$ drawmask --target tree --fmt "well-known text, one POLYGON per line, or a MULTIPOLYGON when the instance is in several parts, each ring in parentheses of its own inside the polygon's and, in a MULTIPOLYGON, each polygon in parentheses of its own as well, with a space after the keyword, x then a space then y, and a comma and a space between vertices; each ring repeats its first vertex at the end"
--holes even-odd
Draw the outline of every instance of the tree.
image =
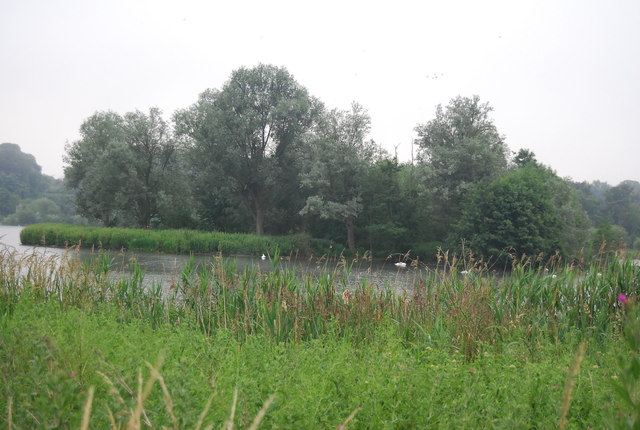
POLYGON ((175 146, 168 132, 168 128, 158 109, 152 107, 148 115, 138 111, 127 113, 123 116, 113 112, 97 112, 82 123, 80 130, 81 139, 66 147, 65 165, 65 179, 68 186, 76 190, 76 205, 79 213, 91 219, 100 220, 106 226, 117 225, 136 225, 140 227, 149 227, 152 219, 158 215, 158 202, 164 186, 170 177, 169 171, 173 164, 175 146))
POLYGON ((66 187, 63 179, 59 179, 48 176, 44 176, 47 185, 47 189, 44 195, 44 197, 54 202, 59 208, 61 212, 61 222, 72 223, 87 222, 82 217, 76 214, 74 202, 75 200, 75 195, 73 191, 66 187))
MULTIPOLYGON (((159 216, 159 205, 162 194, 166 197, 169 183, 176 182, 175 174, 180 170, 175 164, 176 156, 176 145, 170 134, 168 125, 161 116, 161 110, 152 107, 147 115, 139 111, 125 113, 123 120, 127 145, 132 149, 134 160, 134 177, 129 181, 127 193, 130 197, 131 207, 139 227, 149 227, 153 218, 159 216)), ((172 190, 174 195, 178 195, 182 190, 172 190)))
POLYGON ((122 205, 122 191, 125 187, 129 176, 129 170, 132 157, 125 144, 124 131, 122 127, 122 118, 114 112, 97 112, 84 121, 80 128, 81 139, 65 147, 66 153, 64 160, 66 165, 64 169, 66 185, 76 190, 76 208, 79 214, 88 218, 101 221, 105 227, 112 225, 118 211, 122 205))
POLYGON ((538 163, 535 157, 535 153, 527 149, 522 148, 518 152, 514 157, 513 161, 516 166, 522 167, 528 164, 532 163, 537 165, 538 163))
POLYGON ((42 195, 46 188, 46 184, 43 176, 41 173, 41 167, 37 164, 33 155, 23 153, 18 145, 10 143, 2 143, 0 146, 0 202, 0 216, 7 215, 15 212, 17 206, 21 199, 37 198, 42 195))
POLYGON ((607 219, 607 209, 605 201, 605 192, 612 187, 605 183, 599 181, 595 181, 591 183, 588 182, 572 183, 573 188, 577 191, 580 202, 581 205, 586 212, 592 225, 597 226, 602 225, 607 219))
POLYGON ((15 213, 5 218, 3 222, 14 225, 25 225, 44 222, 65 222, 70 221, 63 214, 59 206, 54 202, 47 198, 41 198, 37 199, 29 199, 21 201, 18 205, 15 213))
POLYGON ((469 98, 459 96, 451 101, 445 109, 439 104, 436 110, 436 118, 423 125, 418 125, 416 129, 418 136, 417 143, 420 149, 419 158, 426 167, 426 180, 432 196, 448 215, 451 220, 456 218, 460 201, 468 191, 481 180, 496 178, 505 170, 507 149, 502 136, 500 136, 489 114, 493 110, 488 103, 481 103, 478 95, 469 98))
POLYGON ((0 222, 12 225, 21 225, 48 221, 67 222, 71 223, 81 221, 80 217, 76 215, 73 206, 73 193, 66 189, 62 180, 42 174, 41 169, 32 155, 23 153, 18 145, 5 143, 0 145, 0 222))
POLYGON ((300 215, 313 214, 325 219, 333 219, 345 223, 348 249, 355 253, 355 220, 362 209, 361 194, 361 182, 377 148, 373 142, 365 140, 370 128, 370 119, 367 112, 358 103, 353 103, 350 111, 340 111, 335 109, 325 114, 308 144, 300 185, 310 191, 305 205, 300 211, 300 215))
MULTIPOLYGON (((179 133, 191 138, 195 155, 200 161, 201 177, 212 179, 217 178, 227 181, 232 194, 240 197, 252 214, 256 234, 264 234, 266 214, 276 200, 280 185, 278 181, 290 161, 288 157, 300 143, 301 137, 312 124, 316 103, 286 69, 268 65, 260 65, 250 69, 241 68, 233 72, 231 78, 220 91, 208 90, 201 94, 198 102, 190 108, 176 114, 175 119, 179 133), (214 177, 207 173, 202 174, 204 169, 216 172, 214 177)), ((217 187, 215 182, 211 181, 210 186, 217 187)))
POLYGON ((604 182, 596 181, 590 183, 585 182, 572 184, 578 192, 582 205, 588 214, 592 224, 600 233, 596 234, 594 241, 595 245, 599 246, 596 242, 600 241, 599 235, 607 239, 608 232, 624 231, 624 234, 616 234, 616 241, 619 242, 620 237, 626 237, 628 245, 632 245, 636 237, 640 236, 640 184, 635 181, 624 181, 614 187, 604 182))
POLYGON ((529 163, 520 168, 513 170, 490 182, 483 183, 470 193, 465 201, 462 217, 456 226, 455 240, 466 239, 469 245, 476 253, 489 257, 504 257, 506 252, 515 250, 516 254, 536 255, 540 253, 550 254, 558 251, 567 256, 575 255, 586 240, 587 219, 569 185, 545 167, 529 163))
POLYGON ((542 174, 546 176, 546 183, 549 189, 554 209, 562 224, 562 228, 559 234, 559 251, 568 256, 577 256, 582 250, 587 241, 589 222, 589 218, 582 205, 581 195, 574 188, 574 184, 557 176, 553 171, 539 163, 535 157, 535 153, 527 149, 520 149, 513 159, 513 163, 516 168, 528 167, 535 168, 542 174))
POLYGON ((590 224, 589 216, 581 204, 579 193, 575 191, 570 182, 557 176, 550 168, 540 165, 538 166, 547 176, 547 182, 551 193, 554 210, 561 222, 562 227, 559 236, 560 246, 559 251, 564 255, 568 257, 579 257, 587 244, 589 232, 590 224))
POLYGON ((605 193, 605 201, 607 208, 607 214, 612 223, 622 227, 629 233, 631 244, 635 238, 640 235, 640 204, 638 204, 639 198, 630 182, 623 182, 616 186, 608 189, 605 193))
POLYGON ((400 165, 395 158, 383 158, 376 161, 368 167, 362 182, 362 197, 363 211, 359 218, 358 224, 368 242, 369 248, 373 255, 384 257, 396 252, 405 252, 409 250, 408 245, 411 239, 408 226, 414 219, 412 215, 416 212, 415 199, 411 196, 409 191, 401 188, 401 173, 412 166, 400 165))
POLYGON ((639 204, 640 206, 640 182, 633 180, 625 180, 620 183, 620 185, 625 185, 630 187, 631 189, 631 195, 632 193, 634 203, 639 204))
POLYGON ((625 228, 619 225, 612 225, 608 222, 605 222, 597 228, 590 230, 592 251, 593 254, 605 254, 618 251, 620 249, 626 247, 629 240, 629 236, 625 228))

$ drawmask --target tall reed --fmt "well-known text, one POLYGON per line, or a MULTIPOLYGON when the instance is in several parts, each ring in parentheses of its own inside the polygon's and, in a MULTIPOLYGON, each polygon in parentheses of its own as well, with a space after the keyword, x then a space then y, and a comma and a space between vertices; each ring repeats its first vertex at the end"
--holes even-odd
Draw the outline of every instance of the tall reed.
POLYGON ((283 254, 299 253, 305 255, 326 252, 330 246, 327 241, 315 239, 303 234, 283 236, 271 236, 235 233, 209 232, 186 230, 150 230, 144 229, 92 227, 75 225, 46 223, 27 226, 20 231, 21 243, 31 245, 41 245, 65 247, 82 246, 87 248, 116 250, 125 249, 136 251, 178 253, 216 253, 260 255, 264 253, 274 254, 278 248, 283 254))
POLYGON ((90 309, 102 303, 114 303, 125 318, 144 318, 157 325, 187 322, 194 324, 211 337, 220 329, 232 333, 240 340, 256 334, 265 335, 277 342, 299 342, 332 334, 359 342, 375 338, 382 328, 393 327, 405 342, 424 345, 440 342, 450 344, 471 359, 485 346, 510 337, 523 339, 532 346, 544 337, 559 341, 579 332, 580 336, 599 338, 619 320, 618 294, 633 296, 640 290, 640 268, 630 259, 614 259, 586 267, 556 264, 553 260, 535 266, 529 258, 515 261, 511 273, 497 275, 484 265, 468 260, 443 258, 439 267, 419 277, 414 287, 404 293, 398 292, 390 284, 380 290, 365 279, 353 286, 348 280, 349 269, 326 271, 317 275, 303 275, 291 270, 275 270, 264 272, 257 268, 246 268, 240 273, 233 261, 215 255, 209 264, 197 267, 192 258, 169 288, 145 281, 143 271, 134 263, 127 273, 112 273, 109 254, 99 253, 95 259, 83 262, 78 258, 45 256, 35 253, 24 256, 5 249, 0 254, 0 314, 10 315, 20 295, 26 292, 43 301, 55 300, 63 307, 72 306, 90 309))

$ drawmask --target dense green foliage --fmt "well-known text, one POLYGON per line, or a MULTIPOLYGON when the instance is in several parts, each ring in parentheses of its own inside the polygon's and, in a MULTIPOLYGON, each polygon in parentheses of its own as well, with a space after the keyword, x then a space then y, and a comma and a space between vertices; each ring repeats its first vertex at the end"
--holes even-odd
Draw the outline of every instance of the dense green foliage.
POLYGON ((153 109, 148 117, 140 113, 96 113, 81 126, 83 138, 68 147, 66 175, 68 184, 76 189, 79 213, 108 225, 181 228, 278 235, 304 233, 349 248, 349 252, 383 257, 407 253, 422 260, 434 260, 437 249, 457 249, 465 238, 487 259, 508 253, 555 254, 582 259, 598 251, 604 225, 620 226, 627 232, 622 241, 610 241, 606 249, 615 250, 615 244, 631 247, 640 233, 640 204, 637 187, 622 185, 604 190, 597 198, 589 196, 590 184, 571 185, 537 162, 532 151, 522 150, 510 160, 508 148, 490 116, 493 108, 477 96, 453 98, 446 106, 438 105, 433 119, 416 127, 417 163, 401 164, 368 138, 371 120, 365 108, 354 102, 350 111, 327 108, 310 94, 285 68, 268 65, 236 69, 221 89, 206 89, 194 105, 173 114, 173 131, 153 109), (539 176, 516 171, 535 165, 539 176), (528 204, 537 208, 529 214, 528 204), (518 185, 507 183, 518 178, 518 185), (149 140, 153 145, 140 145, 149 140))
POLYGON ((534 163, 528 163, 488 183, 483 183, 475 188, 465 202, 465 208, 455 231, 455 237, 460 237, 467 240, 466 246, 486 257, 503 257, 510 254, 521 255, 552 254, 558 250, 564 255, 577 255, 585 237, 580 238, 580 233, 586 231, 587 218, 576 199, 572 197, 569 187, 549 170, 534 163))
POLYGON ((20 199, 31 198, 37 197, 43 192, 45 188, 40 166, 37 165, 34 156, 22 153, 18 145, 3 142, 0 146, 0 201, 4 202, 0 208, 0 217, 13 213, 20 199))
POLYGON ((151 108, 148 115, 139 111, 126 113, 123 117, 113 112, 97 112, 82 124, 80 131, 82 138, 67 147, 65 177, 68 185, 76 190, 76 206, 78 213, 90 219, 100 220, 105 227, 121 224, 134 225, 143 228, 151 226, 152 220, 158 219, 163 199, 171 199, 182 190, 170 186, 170 182, 178 182, 182 170, 178 169, 179 159, 175 149, 176 145, 169 128, 158 109, 151 108))
POLYGON ((592 227, 589 231, 589 245, 595 248, 602 247, 606 249, 617 249, 621 247, 630 247, 634 249, 640 249, 640 184, 636 181, 625 181, 613 187, 605 183, 596 181, 592 183, 577 183, 573 185, 578 192, 580 202, 590 218, 592 227))
POLYGON ((38 222, 80 222, 80 217, 76 216, 73 206, 73 193, 64 187, 62 181, 41 173, 41 168, 32 155, 23 153, 17 145, 3 142, 0 146, 0 224, 22 225, 38 222))
POLYGON ((304 157, 300 182, 310 192, 305 205, 300 211, 301 215, 313 214, 323 219, 333 219, 344 223, 346 227, 347 246, 351 252, 356 252, 355 231, 355 220, 362 210, 362 188, 368 165, 373 159, 375 148, 373 141, 364 141, 370 129, 370 120, 365 110, 359 105, 354 103, 350 112, 333 110, 322 117, 316 135, 307 145, 307 151, 304 157))
POLYGON ((268 65, 260 65, 251 69, 241 68, 233 72, 231 78, 220 91, 210 89, 201 94, 197 103, 189 108, 176 113, 175 118, 177 131, 180 135, 190 139, 193 153, 195 179, 205 188, 217 188, 219 182, 225 182, 229 200, 236 200, 248 210, 255 224, 255 234, 264 234, 268 211, 276 211, 287 197, 289 192, 295 192, 298 159, 295 155, 300 149, 303 134, 308 130, 314 120, 316 103, 286 69, 268 65))
POLYGON ((100 223, 106 226, 193 230, 278 235, 303 234, 330 242, 337 249, 348 248, 349 255, 372 255, 379 258, 407 254, 422 261, 435 259, 437 248, 459 250, 465 239, 486 258, 496 258, 507 253, 554 254, 583 261, 603 250, 614 251, 621 247, 640 249, 640 183, 628 180, 614 187, 600 182, 572 183, 536 161, 535 154, 526 148, 512 155, 491 117, 492 107, 477 96, 453 98, 447 105, 437 105, 434 118, 416 126, 415 153, 411 163, 401 163, 368 137, 371 121, 366 109, 354 101, 350 110, 331 109, 310 94, 285 68, 267 65, 236 69, 222 87, 204 90, 193 105, 176 111, 167 122, 157 108, 121 114, 109 111, 95 112, 80 125, 80 139, 66 146, 65 182, 70 191, 59 193, 60 184, 41 175, 33 157, 21 154, 15 145, 3 144, 0 154, 0 197, 4 223, 71 222, 100 223), (536 167, 538 174, 526 175, 518 170, 536 167), (529 214, 526 205, 533 205, 538 209, 529 214), (515 178, 518 185, 507 183, 515 178))
POLYGON ((374 290, 365 283, 342 290, 348 282, 342 271, 327 272, 315 278, 299 277, 293 272, 238 272, 219 258, 197 271, 188 265, 168 290, 146 284, 139 268, 113 277, 106 254, 84 263, 72 258, 24 256, 4 250, 0 254, 0 414, 15 427, 79 427, 91 392, 91 428, 108 427, 112 419, 119 428, 142 414, 155 427, 195 428, 201 413, 205 423, 219 427, 227 420, 246 428, 266 400, 275 394, 262 423, 263 427, 324 428, 348 424, 350 428, 408 427, 486 428, 554 428, 566 417, 568 428, 608 428, 613 422, 637 424, 638 377, 634 372, 640 348, 636 338, 640 328, 633 303, 640 290, 640 269, 632 260, 616 258, 581 270, 546 262, 551 274, 524 261, 516 262, 509 278, 495 277, 470 260, 453 263, 444 259, 439 267, 406 295, 374 290), (621 327, 625 327, 627 343, 620 342, 621 327), (156 384, 143 391, 142 386, 155 379, 156 384))
POLYGON ((60 224, 34 224, 26 227, 19 232, 22 244, 68 247, 79 246, 100 249, 125 249, 135 251, 177 253, 214 253, 258 255, 267 254, 301 255, 306 256, 314 253, 335 255, 328 248, 327 241, 312 239, 302 234, 285 236, 264 236, 236 233, 206 232, 190 230, 152 230, 121 228, 107 228, 60 224))
POLYGON ((493 110, 488 103, 481 103, 479 97, 468 98, 457 96, 444 109, 440 104, 436 110, 436 118, 416 128, 418 135, 417 143, 421 150, 420 156, 425 163, 427 178, 433 197, 437 202, 450 216, 450 220, 454 220, 458 212, 459 204, 465 196, 479 181, 499 176, 507 166, 507 148, 488 114, 493 110))

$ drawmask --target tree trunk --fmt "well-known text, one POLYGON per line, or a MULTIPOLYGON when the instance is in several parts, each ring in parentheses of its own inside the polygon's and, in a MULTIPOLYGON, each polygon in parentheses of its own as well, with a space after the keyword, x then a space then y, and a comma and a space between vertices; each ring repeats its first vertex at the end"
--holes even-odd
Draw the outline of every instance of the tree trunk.
POLYGON ((265 211, 264 207, 260 204, 256 203, 255 219, 256 223, 256 234, 259 235, 264 235, 264 223, 265 211))
POLYGON ((354 219, 352 216, 348 216, 346 221, 347 235, 347 242, 348 248, 350 251, 355 253, 356 249, 355 243, 354 224, 354 219))
POLYGON ((251 212, 251 214, 255 222, 255 234, 260 235, 264 235, 264 220, 266 211, 262 194, 260 188, 255 184, 251 184, 243 186, 244 192, 243 192, 245 200, 251 212))
POLYGON ((140 207, 138 211, 138 224, 139 228, 145 229, 150 227, 150 222, 152 215, 152 205, 153 205, 151 197, 147 195, 140 199, 138 203, 140 207))

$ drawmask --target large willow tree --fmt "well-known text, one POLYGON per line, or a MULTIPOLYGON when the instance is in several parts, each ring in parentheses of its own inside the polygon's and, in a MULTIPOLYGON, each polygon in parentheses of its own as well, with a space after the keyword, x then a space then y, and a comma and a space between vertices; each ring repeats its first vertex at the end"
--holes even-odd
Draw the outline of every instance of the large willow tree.
POLYGON ((207 90, 200 95, 198 102, 186 110, 178 112, 175 117, 178 133, 190 138, 199 178, 207 182, 210 188, 226 188, 231 198, 238 197, 249 210, 255 223, 255 233, 264 235, 266 215, 291 181, 285 181, 284 176, 293 161, 292 156, 302 137, 313 122, 316 103, 286 69, 268 65, 259 65, 252 68, 241 68, 234 71, 221 90, 207 90))

